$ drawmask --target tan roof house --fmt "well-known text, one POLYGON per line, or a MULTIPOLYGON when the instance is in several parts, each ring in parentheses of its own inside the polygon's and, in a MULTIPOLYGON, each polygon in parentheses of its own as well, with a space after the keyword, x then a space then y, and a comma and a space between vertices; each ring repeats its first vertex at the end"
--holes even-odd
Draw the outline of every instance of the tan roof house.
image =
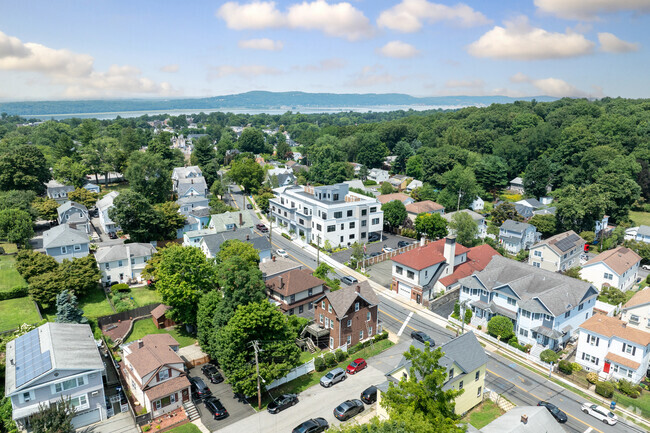
POLYGON ((390 202, 395 200, 400 201, 406 206, 414 202, 414 199, 406 194, 402 193, 392 193, 390 194, 383 194, 378 196, 377 198, 382 205, 390 202))
POLYGON ((427 213, 429 214, 438 213, 442 215, 446 212, 444 206, 430 200, 425 200, 423 201, 410 203, 405 206, 409 218, 414 221, 417 216, 422 213, 427 213))
POLYGON ((627 323, 629 327, 640 329, 650 333, 650 288, 646 287, 645 289, 638 292, 624 305, 621 311, 621 320, 627 323))
POLYGON ((601 288, 605 286, 615 287, 623 291, 625 291, 632 287, 638 275, 638 270, 640 265, 641 257, 631 249, 621 246, 603 252, 584 264, 580 274, 582 278, 593 283, 596 287, 601 288))

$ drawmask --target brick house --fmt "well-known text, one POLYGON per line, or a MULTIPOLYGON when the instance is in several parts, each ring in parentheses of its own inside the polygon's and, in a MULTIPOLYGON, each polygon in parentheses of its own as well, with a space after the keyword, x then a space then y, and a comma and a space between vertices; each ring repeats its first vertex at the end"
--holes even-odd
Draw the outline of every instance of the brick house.
POLYGON ((367 281, 355 285, 346 287, 336 291, 327 293, 314 302, 314 315, 316 324, 329 330, 329 340, 328 345, 330 349, 335 349, 345 344, 351 346, 373 336, 377 333, 378 319, 378 307, 379 301, 376 294, 367 281))

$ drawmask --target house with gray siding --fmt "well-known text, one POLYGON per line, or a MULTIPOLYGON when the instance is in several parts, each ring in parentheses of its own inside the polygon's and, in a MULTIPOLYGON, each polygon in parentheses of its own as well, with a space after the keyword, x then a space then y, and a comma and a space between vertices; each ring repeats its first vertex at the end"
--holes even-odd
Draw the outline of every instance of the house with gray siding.
POLYGON ((97 201, 96 205, 98 212, 99 221, 103 231, 107 234, 114 233, 121 228, 110 218, 109 213, 110 210, 113 206, 114 199, 120 194, 116 191, 112 191, 107 194, 101 199, 97 201))
POLYGON ((11 399, 12 417, 20 431, 31 431, 31 417, 39 411, 39 406, 53 404, 63 398, 70 399, 70 403, 75 409, 75 415, 72 422, 76 429, 106 419, 107 415, 102 376, 105 375, 104 361, 100 354, 90 326, 86 324, 47 323, 7 343, 6 350, 5 396, 11 399))
POLYGON ((67 194, 75 190, 73 186, 68 185, 64 185, 54 180, 50 180, 46 185, 46 189, 47 197, 56 201, 61 204, 68 200, 67 194))
POLYGON ((89 234, 91 233, 90 220, 88 210, 84 205, 71 201, 67 201, 57 208, 58 218, 58 223, 61 224, 67 223, 72 227, 82 230, 89 234))
POLYGON ((541 239, 541 234, 537 232, 536 227, 530 224, 515 221, 507 219, 502 225, 499 230, 499 242, 510 254, 516 254, 523 250, 527 250, 541 239))
POLYGON ((69 224, 65 223, 47 230, 43 234, 43 247, 47 255, 54 257, 57 262, 61 262, 65 259, 69 259, 85 257, 89 254, 89 236, 85 231, 73 228, 69 224))

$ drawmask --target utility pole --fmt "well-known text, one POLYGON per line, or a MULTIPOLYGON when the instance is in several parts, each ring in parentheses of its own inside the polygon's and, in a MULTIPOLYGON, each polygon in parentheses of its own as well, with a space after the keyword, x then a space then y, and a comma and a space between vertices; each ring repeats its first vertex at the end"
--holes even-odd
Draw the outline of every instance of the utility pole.
POLYGON ((259 365, 258 358, 259 346, 258 348, 259 342, 256 340, 250 343, 254 346, 253 347, 255 352, 256 373, 257 379, 258 401, 258 409, 261 410, 261 387, 259 369, 259 365))
POLYGON ((271 246, 272 249, 272 218, 270 210, 269 213, 269 243, 271 246))
POLYGON ((457 212, 458 211, 459 211, 460 204, 460 200, 462 195, 462 189, 459 189, 458 196, 457 212))
POLYGON ((320 235, 317 235, 317 267, 320 263, 319 257, 320 255, 320 235))

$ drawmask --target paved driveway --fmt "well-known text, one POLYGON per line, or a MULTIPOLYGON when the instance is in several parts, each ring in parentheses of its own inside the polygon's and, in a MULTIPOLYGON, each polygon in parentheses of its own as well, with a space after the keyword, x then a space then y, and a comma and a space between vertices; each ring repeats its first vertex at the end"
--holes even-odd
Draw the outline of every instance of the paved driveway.
POLYGON ((375 264, 366 269, 366 270, 370 276, 370 279, 384 287, 390 288, 392 281, 392 260, 389 259, 375 264))
POLYGON ((201 372, 201 366, 190 369, 190 377, 201 377, 211 390, 214 396, 220 400, 229 413, 229 417, 222 420, 215 420, 206 408, 202 401, 194 401, 195 405, 201 416, 201 420, 206 427, 211 431, 223 429, 223 427, 237 422, 255 413, 255 412, 249 404, 240 402, 234 395, 231 385, 225 382, 218 384, 211 384, 201 372))
MULTIPOLYGON (((366 249, 366 254, 369 254, 377 252, 382 252, 382 247, 387 246, 397 250, 397 243, 400 241, 405 241, 410 243, 417 242, 415 239, 405 237, 391 234, 384 232, 383 235, 383 240, 372 243, 368 243, 366 249)), ((332 254, 332 258, 333 258, 340 263, 344 263, 350 260, 352 252, 351 248, 332 254)))

